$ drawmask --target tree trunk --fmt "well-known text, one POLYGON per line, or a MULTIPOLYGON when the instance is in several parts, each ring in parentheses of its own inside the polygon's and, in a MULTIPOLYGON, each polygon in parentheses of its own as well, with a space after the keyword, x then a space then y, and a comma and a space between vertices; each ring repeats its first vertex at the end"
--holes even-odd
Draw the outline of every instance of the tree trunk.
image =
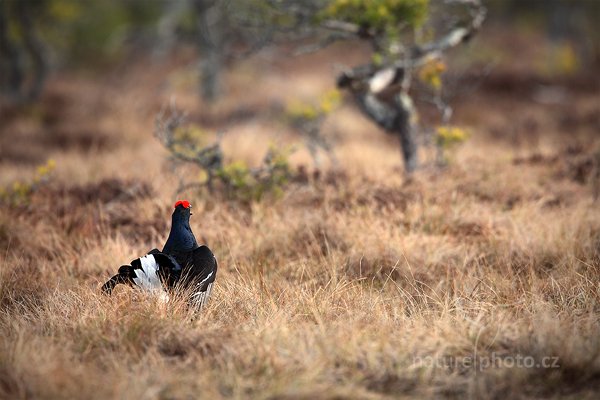
POLYGON ((29 89, 25 95, 26 101, 33 101, 37 99, 41 93, 48 73, 48 64, 46 58, 46 50, 43 43, 41 42, 36 34, 34 21, 32 20, 31 9, 25 2, 19 2, 18 12, 23 38, 23 43, 31 59, 32 71, 32 81, 29 89))
POLYGON ((11 101, 18 103, 33 101, 39 97, 46 79, 48 68, 45 49, 43 44, 36 35, 35 24, 32 18, 32 5, 23 1, 11 4, 4 2, 0 3, 0 75, 3 79, 0 83, 2 91, 6 92, 11 101), (13 19, 19 31, 21 38, 18 42, 11 37, 8 25, 9 18, 13 19))
POLYGON ((179 20, 184 12, 190 12, 190 3, 185 0, 181 0, 179 1, 166 1, 163 5, 163 12, 157 24, 157 45, 153 52, 153 57, 158 60, 164 60, 176 44, 177 40, 177 27, 179 20))
POLYGON ((404 164, 407 173, 411 173, 417 169, 418 165, 418 147, 416 139, 416 112, 413 106, 411 98, 405 93, 400 93, 395 96, 392 102, 385 102, 372 93, 367 91, 353 93, 355 98, 363 112, 372 120, 389 133, 399 137, 404 164))
POLYGON ((221 89, 220 84, 220 72, 222 67, 223 37, 223 33, 221 30, 222 11, 219 6, 218 2, 207 0, 195 0, 195 5, 198 16, 198 42, 200 53, 200 86, 199 91, 202 98, 208 101, 214 101, 220 94, 221 89))
POLYGON ((23 63, 21 53, 16 45, 10 36, 8 25, 7 13, 8 3, 1 2, 0 7, 0 75, 2 79, 0 82, 2 91, 6 93, 13 101, 20 101, 20 90, 23 83, 23 63))

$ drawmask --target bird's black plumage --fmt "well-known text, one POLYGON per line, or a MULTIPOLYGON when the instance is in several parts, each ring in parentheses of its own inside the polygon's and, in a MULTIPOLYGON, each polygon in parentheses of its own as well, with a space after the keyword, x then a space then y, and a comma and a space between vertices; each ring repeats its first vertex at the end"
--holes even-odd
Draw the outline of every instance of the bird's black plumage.
POLYGON ((205 304, 209 297, 215 280, 218 266, 215 256, 209 248, 203 245, 196 248, 190 253, 185 263, 181 273, 180 281, 183 287, 188 287, 192 288, 192 298, 195 303, 201 306, 205 304))
POLYGON ((102 290, 109 295, 117 284, 123 283, 148 289, 152 289, 156 286, 169 290, 178 286, 191 292, 191 302, 201 306, 205 304, 210 294, 216 275, 218 266, 215 256, 207 246, 199 246, 190 227, 191 205, 186 201, 178 201, 174 208, 170 233, 162 251, 153 248, 146 256, 132 261, 130 265, 125 265, 120 268, 118 273, 102 286, 102 290))

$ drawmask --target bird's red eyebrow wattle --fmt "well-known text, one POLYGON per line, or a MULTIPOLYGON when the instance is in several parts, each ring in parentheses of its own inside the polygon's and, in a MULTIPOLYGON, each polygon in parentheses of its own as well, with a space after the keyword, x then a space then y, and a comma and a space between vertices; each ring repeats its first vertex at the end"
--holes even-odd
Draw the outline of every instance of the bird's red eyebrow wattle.
POLYGON ((175 203, 174 208, 175 208, 180 205, 182 205, 185 209, 190 208, 191 205, 189 201, 185 200, 180 200, 175 203))

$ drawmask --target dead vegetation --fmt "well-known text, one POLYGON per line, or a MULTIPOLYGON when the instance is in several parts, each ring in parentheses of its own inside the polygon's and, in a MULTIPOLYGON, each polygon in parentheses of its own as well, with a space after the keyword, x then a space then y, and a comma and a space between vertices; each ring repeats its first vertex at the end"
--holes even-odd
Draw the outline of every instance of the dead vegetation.
MULTIPOLYGON (((361 119, 343 109, 334 126, 341 171, 310 170, 310 154, 299 153, 290 162, 297 173, 279 197, 244 203, 226 200, 222 193, 190 191, 183 194, 194 204, 192 227, 217 255, 220 267, 213 299, 202 313, 193 316, 177 297, 166 307, 150 296, 123 287, 110 299, 99 294, 99 286, 115 268, 164 241, 177 180, 166 163, 167 153, 151 136, 154 113, 161 102, 137 103, 158 85, 149 74, 136 75, 135 83, 123 94, 120 84, 84 86, 93 93, 119 93, 92 117, 77 111, 74 126, 98 126, 115 147, 52 145, 39 154, 57 159, 56 176, 22 203, 0 205, 0 398, 262 398, 266 399, 519 398, 596 398, 600 380, 600 215, 594 193, 598 178, 598 137, 592 121, 579 124, 576 133, 570 136, 544 107, 519 97, 510 105, 493 92, 477 94, 487 99, 485 119, 480 115, 480 104, 458 103, 457 118, 480 133, 457 150, 454 162, 442 170, 424 169, 408 182, 398 172, 400 160, 396 147, 361 119), (522 132, 527 131, 526 116, 537 122, 533 138, 512 141, 514 107, 524 110, 522 132), (520 356, 534 361, 534 367, 521 367, 508 363, 520 356), (538 367, 550 357, 559 368, 538 367), (497 365, 484 364, 495 357, 497 365)), ((223 141, 224 152, 253 165, 259 163, 270 140, 269 127, 251 118, 231 128, 231 142, 223 141)), ((29 125, 30 118, 21 114, 2 127, 2 143, 9 143, 24 131, 41 138, 42 131, 29 125)), ((1 159, 2 184, 32 175, 28 164, 15 161, 21 153, 1 159)), ((575 100, 587 111, 596 93, 575 92, 575 100)), ((78 93, 60 78, 48 83, 50 92, 63 85, 68 97, 78 93)), ((192 95, 182 94, 182 104, 195 104, 192 95)), ((295 144, 295 138, 284 133, 281 142, 295 144)), ((287 75, 274 71, 273 85, 287 75)), ((237 101, 217 111, 239 107, 237 101)), ((65 133, 74 144, 76 132, 65 133)))

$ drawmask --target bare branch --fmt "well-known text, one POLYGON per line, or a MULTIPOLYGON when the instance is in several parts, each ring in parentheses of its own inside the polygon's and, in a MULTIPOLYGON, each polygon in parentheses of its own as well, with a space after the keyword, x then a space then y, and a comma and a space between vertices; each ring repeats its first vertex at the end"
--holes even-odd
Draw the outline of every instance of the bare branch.
POLYGON ((437 40, 415 48, 413 50, 414 58, 438 58, 445 51, 469 39, 481 26, 486 16, 487 10, 479 0, 447 0, 447 4, 464 4, 470 7, 471 20, 466 27, 457 27, 448 32, 447 34, 437 40))
POLYGON ((324 28, 330 30, 348 33, 350 34, 357 35, 361 30, 359 26, 353 23, 348 22, 344 21, 332 20, 326 20, 320 25, 324 28))
POLYGON ((212 176, 212 171, 222 167, 223 157, 221 145, 222 134, 219 134, 215 143, 201 148, 196 148, 191 146, 177 137, 176 132, 185 122, 185 114, 176 109, 173 102, 170 103, 168 116, 166 107, 160 112, 155 121, 155 127, 154 136, 158 138, 169 151, 173 157, 182 161, 194 163, 201 168, 207 171, 210 179, 212 176))
POLYGON ((292 54, 295 56, 298 56, 316 52, 325 48, 338 41, 347 40, 353 37, 346 34, 335 33, 327 36, 323 38, 318 42, 310 45, 301 46, 294 50, 292 54))

